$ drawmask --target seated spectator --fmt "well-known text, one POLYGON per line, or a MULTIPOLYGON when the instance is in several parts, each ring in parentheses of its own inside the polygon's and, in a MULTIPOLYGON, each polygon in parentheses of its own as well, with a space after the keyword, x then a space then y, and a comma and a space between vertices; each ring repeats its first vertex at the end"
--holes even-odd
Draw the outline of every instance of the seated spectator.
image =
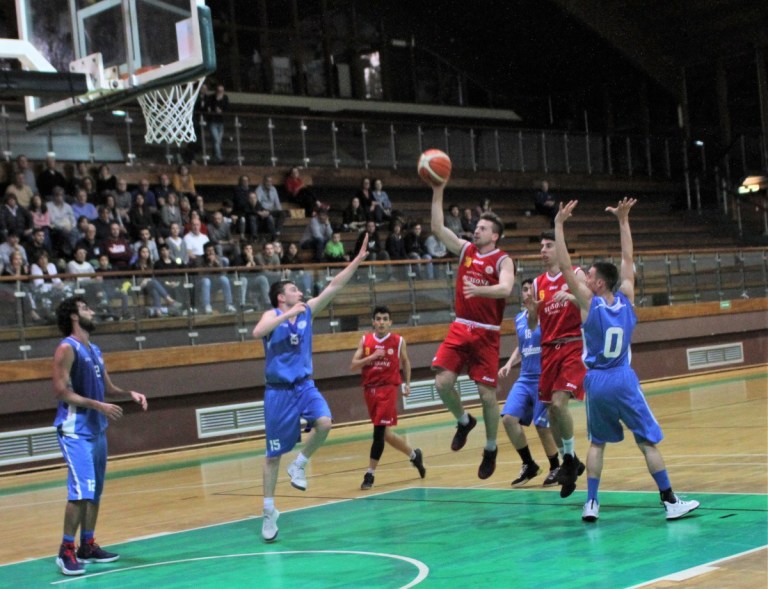
POLYGON ((75 251, 79 248, 86 250, 86 260, 95 268, 98 262, 98 259, 101 254, 101 243, 107 238, 99 239, 96 227, 92 224, 88 224, 85 236, 79 240, 75 245, 75 251))
POLYGON ((354 195, 358 197, 360 204, 366 212, 366 218, 368 217, 371 211, 372 204, 371 189, 371 183, 370 178, 364 177, 361 182, 361 187, 354 195))
POLYGON ((493 212, 490 198, 484 198, 478 205, 475 210, 475 216, 479 219, 483 213, 488 212, 493 212))
POLYGON ((141 178, 137 187, 137 188, 132 191, 132 203, 135 204, 138 195, 143 196, 143 204, 151 212, 157 209, 156 195, 150 188, 150 181, 146 178, 141 178))
POLYGON ((119 224, 113 221, 110 227, 110 235, 103 243, 101 247, 103 252, 107 254, 111 267, 115 270, 125 270, 129 268, 133 257, 133 251, 129 242, 121 233, 119 224))
POLYGON ((121 228, 121 232, 126 235, 129 234, 125 225, 127 220, 122 217, 118 208, 115 193, 111 191, 106 191, 104 194, 104 202, 103 206, 107 209, 109 222, 113 221, 117 222, 121 228))
MULTIPOLYGON (((366 224, 366 231, 360 233, 355 245, 354 256, 357 256, 362 246, 366 233, 368 236, 368 241, 367 248, 368 254, 367 261, 389 261, 389 255, 383 246, 377 230, 374 220, 369 220, 366 224)), ((387 265, 384 269, 388 279, 393 279, 391 266, 387 265)))
POLYGON ((0 243, 0 266, 5 267, 9 266, 12 253, 17 252, 21 256, 23 265, 27 267, 29 264, 26 250, 20 245, 20 236, 15 230, 11 230, 8 234, 5 242, 0 243))
POLYGON ((320 209, 315 216, 311 218, 303 233, 300 243, 300 248, 314 251, 313 261, 318 262, 322 261, 326 243, 331 239, 333 232, 329 219, 328 209, 320 209))
POLYGON ((320 208, 321 204, 316 198, 312 189, 304 184, 303 180, 300 176, 300 172, 298 167, 292 167, 285 180, 285 191, 290 201, 298 205, 303 208, 307 217, 311 216, 312 212, 320 208))
POLYGON ((129 223, 129 213, 133 203, 133 195, 127 188, 127 180, 123 178, 118 178, 117 183, 117 188, 115 191, 115 197, 117 210, 125 226, 129 223))
POLYGON ((213 244, 208 243, 204 249, 204 254, 202 258, 198 263, 198 267, 211 269, 216 271, 210 274, 201 275, 199 280, 200 286, 201 303, 204 310, 205 314, 212 314, 213 310, 211 302, 211 295, 212 291, 221 290, 224 298, 225 308, 225 312, 230 313, 236 312, 233 302, 230 279, 222 270, 224 265, 217 255, 213 244))
POLYGON ((27 209, 18 205, 15 194, 11 193, 6 195, 4 204, 0 210, 0 228, 4 228, 6 233, 12 229, 25 241, 29 239, 34 229, 33 218, 27 209))
POLYGON ((37 257, 30 268, 30 274, 33 278, 32 283, 32 295, 36 302, 36 307, 40 315, 45 318, 55 316, 55 309, 59 302, 71 295, 73 291, 72 286, 64 282, 57 276, 58 272, 55 264, 49 261, 47 253, 39 250, 37 257))
MULTIPOLYGON (((2 276, 11 277, 15 277, 18 282, 18 286, 25 295, 22 300, 23 311, 25 318, 28 314, 30 320, 34 322, 39 322, 44 320, 37 311, 37 304, 34 298, 31 294, 31 286, 27 279, 29 275, 29 265, 23 261, 22 252, 25 250, 15 251, 10 252, 8 263, 3 265, 2 276)), ((16 292, 16 285, 7 282, 0 285, 0 288, 7 289, 12 292, 16 292)))
MULTIPOLYGON (((76 277, 76 288, 85 290, 85 298, 88 303, 93 309, 97 309, 101 301, 102 297, 103 285, 93 277, 96 268, 87 260, 87 252, 86 248, 76 246, 74 252, 74 259, 69 261, 66 268, 67 274, 78 275, 84 275, 76 277)), ((106 314, 99 312, 100 315, 106 314)))
POLYGON ((469 207, 463 208, 462 217, 462 230, 466 240, 472 240, 473 238, 478 219, 473 215, 473 210, 469 207))
POLYGON ((405 246, 404 236, 402 232, 402 227, 398 222, 393 226, 392 230, 387 238, 385 248, 391 260, 404 260, 408 258, 405 246))
POLYGON ((265 210, 259 201, 256 192, 253 191, 248 194, 248 200, 242 213, 244 215, 240 218, 239 225, 241 240, 244 239, 246 233, 250 235, 252 242, 258 238, 271 239, 276 233, 276 231, 273 219, 269 211, 265 210))
POLYGON ((170 232, 170 227, 172 223, 176 223, 180 226, 183 226, 181 211, 179 206, 178 197, 175 191, 171 190, 166 197, 166 202, 161 211, 160 218, 159 232, 163 237, 167 237, 170 232))
POLYGON ((456 235, 463 238, 464 234, 461 219, 459 206, 455 204, 450 204, 448 210, 448 215, 445 216, 445 226, 449 229, 456 235))
POLYGON ((383 221, 391 219, 392 214, 392 204, 387 194, 383 189, 383 185, 380 179, 374 180, 374 188, 371 192, 371 203, 369 215, 369 219, 373 219, 379 226, 383 221))
POLYGON ((91 223, 86 217, 81 217, 78 221, 79 226, 81 219, 85 219, 87 223, 94 226, 96 230, 96 238, 101 241, 105 240, 110 236, 112 223, 117 223, 121 229, 121 234, 125 235, 123 228, 121 223, 115 219, 111 218, 110 211, 106 205, 98 206, 98 216, 96 220, 91 223))
POLYGON ((268 211, 274 221, 274 228, 273 235, 269 240, 273 240, 275 236, 280 236, 285 217, 285 212, 282 208, 278 193, 273 184, 272 177, 268 175, 264 175, 262 183, 256 189, 257 198, 264 210, 268 211))
POLYGON ((350 260, 350 256, 346 253, 343 242, 341 240, 341 235, 338 231, 334 231, 330 240, 326 244, 324 250, 324 261, 332 263, 348 262, 350 260))
POLYGON ((134 243, 133 248, 134 253, 137 254, 140 247, 147 247, 150 253, 150 261, 153 266, 159 259, 159 253, 156 241, 151 234, 149 228, 142 228, 139 233, 139 239, 134 243))
POLYGON ((37 194, 33 196, 28 209, 32 219, 34 229, 41 228, 44 230, 48 243, 51 243, 51 229, 50 215, 46 204, 40 196, 37 194))
POLYGON ((243 216, 249 197, 250 192, 255 192, 255 187, 250 186, 250 178, 246 175, 241 175, 238 180, 238 183, 234 190, 232 202, 233 212, 238 219, 243 216))
POLYGON ((199 218, 193 217, 191 223, 189 232, 185 233, 183 240, 185 242, 188 258, 188 264, 191 266, 196 266, 204 263, 204 247, 209 241, 208 237, 202 233, 202 224, 199 218))
POLYGON ((230 226, 230 231, 236 230, 238 226, 238 219, 237 215, 234 211, 232 200, 227 199, 222 200, 222 205, 220 209, 224 222, 230 226))
POLYGON ((112 173, 108 165, 106 163, 99 166, 96 178, 96 191, 100 194, 107 190, 112 191, 117 191, 117 185, 118 187, 117 178, 112 173))
POLYGON ((33 230, 32 240, 24 244, 24 247, 26 251, 26 257, 30 264, 33 264, 38 258, 41 253, 45 253, 47 257, 47 261, 56 264, 60 258, 52 249, 51 244, 45 241, 45 232, 41 229, 33 230))
POLYGON ((87 200, 97 206, 104 203, 100 200, 102 193, 97 192, 95 186, 95 181, 89 176, 85 176, 81 181, 79 187, 86 192, 87 196, 87 200))
MULTIPOLYGON (((295 267, 290 269, 290 277, 300 288, 304 295, 304 300, 307 300, 313 296, 313 279, 311 271, 295 267)), ((290 265, 297 266, 304 265, 299 256, 300 249, 296 243, 292 242, 288 244, 284 253, 281 257, 281 262, 282 266, 290 265)))
POLYGON ((63 188, 57 186, 53 193, 53 200, 47 204, 51 226, 51 236, 52 248, 63 256, 69 257, 72 252, 72 246, 75 240, 74 231, 76 227, 77 219, 71 206, 65 202, 65 192, 63 188))
POLYGON ((31 202, 34 191, 26 182, 26 178, 24 172, 16 172, 14 176, 14 182, 7 187, 5 192, 5 196, 11 195, 15 196, 17 203, 24 208, 28 208, 31 202))
POLYGON ((172 223, 169 229, 169 235, 165 241, 169 248, 171 256, 176 262, 185 266, 189 263, 189 258, 186 243, 181 236, 181 226, 177 223, 172 223))
POLYGON ((197 194, 191 202, 192 210, 198 213, 203 224, 208 224, 210 220, 207 212, 203 195, 197 194))
MULTIPOLYGON (((100 308, 107 314, 113 301, 119 301, 121 308, 121 315, 123 319, 131 319, 129 292, 130 292, 131 282, 125 277, 110 277, 98 276, 97 278, 101 283, 102 289, 101 293, 100 308)), ((101 253, 98 258, 95 270, 97 274, 102 274, 115 271, 110 264, 108 255, 105 253, 101 253)))
POLYGON ((180 165, 173 177, 173 187, 178 194, 192 198, 197 194, 193 178, 189 171, 188 167, 184 165, 180 165))
MULTIPOLYGON (((32 165, 26 156, 22 154, 17 156, 14 168, 13 173, 20 173, 24 174, 24 181, 27 186, 29 186, 33 193, 40 193, 39 189, 36 182, 36 177, 32 165)), ((45 200, 48 195, 41 193, 41 194, 45 200)))
POLYGON ((360 231, 364 230, 367 219, 367 215, 365 210, 361 205, 359 197, 353 196, 350 200, 349 204, 343 212, 343 218, 342 231, 360 231))
POLYGON ((74 193, 78 188, 85 187, 86 178, 91 181, 91 188, 87 190, 90 198, 91 193, 95 191, 95 183, 92 177, 92 173, 89 167, 89 163, 84 161, 78 161, 76 164, 72 173, 71 186, 70 190, 74 193))
POLYGON ((230 230, 230 225, 224 222, 224 217, 220 211, 216 211, 212 215, 211 221, 208 225, 208 236, 210 241, 214 244, 217 255, 221 258, 233 259, 237 252, 237 247, 232 237, 230 230))
POLYGON ((59 187, 66 190, 68 183, 66 179, 62 173, 56 169, 56 159, 54 155, 48 155, 45 160, 43 171, 37 176, 36 183, 38 191, 43 198, 47 199, 53 194, 54 188, 59 187))
MULTIPOLYGON (((150 298, 151 304, 147 309, 149 317, 160 317, 164 315, 176 315, 180 314, 181 305, 171 297, 160 282, 153 276, 142 275, 136 277, 136 283, 141 289, 144 294, 150 298)), ((149 247, 142 245, 137 249, 137 258, 132 267, 133 270, 145 272, 154 270, 154 263, 151 261, 149 247)))
POLYGON ((164 173, 159 175, 159 184, 155 186, 153 190, 156 198, 161 197, 165 198, 167 203, 168 194, 175 191, 173 185, 168 175, 164 173))
MULTIPOLYGON (((180 274, 164 274, 155 277, 161 284, 173 299, 178 301, 182 299, 184 290, 183 287, 184 277, 180 274)), ((159 252, 159 258, 155 263, 153 268, 157 271, 162 271, 181 270, 186 266, 178 260, 172 257, 168 243, 163 243, 158 246, 159 252)))
POLYGON ((438 259, 446 257, 448 252, 444 243, 438 238, 434 234, 430 234, 426 239, 424 243, 426 250, 433 259, 438 259))
MULTIPOLYGON (((270 308, 269 295, 270 284, 264 272, 262 267, 257 261, 254 252, 253 244, 247 242, 242 245, 241 252, 235 258, 233 265, 245 269, 240 271, 240 276, 241 280, 247 280, 247 293, 250 293, 251 304, 257 309, 261 310, 270 308)), ((242 304, 247 307, 247 299, 245 299, 242 304)))
POLYGON ((535 194, 534 203, 535 209, 537 213, 548 217, 552 226, 554 226, 554 220, 559 208, 557 199, 549 191, 549 185, 548 181, 542 181, 540 185, 540 190, 535 194))
POLYGON ((181 217, 181 228, 186 231, 186 228, 190 226, 191 219, 192 215, 192 209, 190 201, 188 197, 180 194, 179 199, 179 213, 181 217))
POLYGON ((83 189, 81 188, 77 190, 75 197, 75 201, 72 205, 73 212, 76 218, 83 216, 87 217, 89 221, 94 221, 98 216, 98 212, 94 204, 88 201, 88 193, 83 189))
POLYGON ((153 228, 151 213, 149 208, 144 201, 144 195, 139 192, 135 196, 132 206, 129 213, 129 234, 133 240, 138 240, 142 229, 149 229, 153 228))
POLYGON ((416 260, 427 260, 428 264, 415 264, 416 275, 421 279, 426 272, 426 278, 430 280, 434 278, 434 265, 431 263, 432 257, 427 251, 424 243, 425 239, 422 234, 422 225, 416 222, 404 239, 408 258, 416 260))

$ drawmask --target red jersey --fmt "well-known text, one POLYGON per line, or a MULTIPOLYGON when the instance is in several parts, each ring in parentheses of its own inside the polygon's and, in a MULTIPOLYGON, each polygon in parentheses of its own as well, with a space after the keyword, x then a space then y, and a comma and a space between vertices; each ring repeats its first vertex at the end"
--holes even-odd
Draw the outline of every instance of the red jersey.
POLYGON ((372 355, 376 349, 384 349, 384 356, 367 365, 362 368, 363 388, 377 387, 385 385, 400 385, 402 381, 400 371, 400 353, 402 341, 402 337, 394 333, 387 334, 383 339, 379 340, 374 333, 368 333, 363 338, 363 350, 364 358, 372 355))
MULTIPOLYGON (((562 273, 552 276, 545 272, 534 280, 533 287, 537 298, 540 302, 538 309, 538 318, 541 328, 541 340, 543 345, 558 340, 568 338, 581 338, 581 314, 578 306, 568 301, 558 303, 553 300, 555 293, 561 290, 570 292, 562 273)), ((573 269, 578 273, 583 271, 577 266, 573 269)))
POLYGON ((471 282, 480 286, 491 286, 499 284, 499 279, 502 261, 509 256, 499 248, 485 254, 480 254, 477 248, 473 243, 467 242, 462 248, 457 272, 456 291, 456 318, 487 325, 500 326, 502 322, 506 302, 505 298, 494 299, 481 297, 466 299, 463 292, 463 282, 465 277, 471 282))

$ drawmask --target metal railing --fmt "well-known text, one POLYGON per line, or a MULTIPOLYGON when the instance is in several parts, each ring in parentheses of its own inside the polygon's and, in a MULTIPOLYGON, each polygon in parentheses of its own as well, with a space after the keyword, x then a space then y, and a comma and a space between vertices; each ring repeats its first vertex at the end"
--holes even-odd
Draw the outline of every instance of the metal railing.
MULTIPOLYGON (((308 297, 319 293, 342 266, 320 264, 245 272, 243 268, 227 268, 219 274, 227 277, 234 310, 228 313, 221 283, 209 270, 190 270, 150 274, 134 273, 111 273, 92 275, 60 275, 67 289, 58 293, 37 291, 28 279, 0 278, 0 343, 4 360, 50 356, 59 338, 51 314, 58 300, 68 294, 81 294, 97 312, 99 336, 103 348, 113 351, 248 340, 253 326, 268 304, 264 299, 264 285, 288 274, 308 297), (179 304, 154 308, 142 280, 149 277, 175 285, 167 287, 179 304), (206 313, 201 301, 204 278, 210 279, 212 312, 206 313)), ((446 323, 454 319, 455 259, 365 263, 323 314, 315 319, 315 331, 322 334, 365 329, 374 305, 388 304, 397 325, 424 325, 446 323)), ((768 297, 768 247, 707 250, 683 250, 636 254, 636 306, 644 307, 768 297)), ((540 274, 541 262, 537 255, 516 258, 518 282, 505 314, 512 318, 519 310, 519 281, 540 274)), ((587 267, 595 258, 575 258, 574 262, 587 267)), ((618 256, 603 258, 619 264, 618 256)))

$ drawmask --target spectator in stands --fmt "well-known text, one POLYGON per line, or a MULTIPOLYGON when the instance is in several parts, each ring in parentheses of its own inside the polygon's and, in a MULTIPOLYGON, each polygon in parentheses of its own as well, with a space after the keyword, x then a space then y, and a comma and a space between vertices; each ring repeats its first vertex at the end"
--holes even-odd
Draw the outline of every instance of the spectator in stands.
POLYGON ((268 211, 274 220, 274 230, 272 240, 275 235, 280 237, 285 217, 285 212, 282 208, 278 193, 273 184, 272 177, 268 175, 265 175, 261 184, 257 187, 256 192, 258 200, 264 210, 268 211))
POLYGON ((242 220, 240 224, 242 240, 246 231, 251 236, 251 240, 256 240, 258 236, 262 236, 266 239, 276 233, 273 219, 269 211, 265 210, 259 200, 256 192, 252 190, 249 194, 247 203, 243 212, 242 220))
POLYGON ((48 155, 46 158, 43 171, 38 176, 36 180, 38 191, 45 199, 49 198, 53 193, 54 188, 59 187, 65 190, 68 186, 67 181, 63 174, 56 169, 56 160, 54 155, 48 155))
POLYGON ((120 214, 117 204, 115 194, 113 191, 105 191, 104 206, 108 212, 108 220, 117 222, 121 227, 121 232, 126 235, 129 234, 125 225, 128 220, 123 218, 120 214))
POLYGON ((425 260, 430 261, 426 264, 415 264, 416 273, 419 278, 423 278, 426 269, 426 277, 430 280, 434 278, 434 267, 431 261, 432 257, 427 251, 424 243, 425 239, 422 235, 422 225, 416 222, 404 239, 408 258, 416 260, 425 260))
POLYGON ((68 256, 71 254, 71 250, 74 239, 74 233, 76 226, 76 218, 72 207, 64 200, 65 192, 62 187, 55 187, 53 194, 53 200, 47 204, 52 228, 51 233, 52 248, 64 255, 68 256))
POLYGON ((188 256, 186 243, 181 236, 181 226, 175 222, 170 225, 169 232, 169 236, 165 239, 166 243, 169 247, 171 257, 178 263, 185 266, 189 263, 189 256, 188 256))
POLYGON ((28 208, 30 214, 32 218, 33 228, 41 228, 45 231, 46 239, 51 244, 51 237, 50 239, 51 229, 50 215, 46 204, 38 193, 32 197, 31 203, 28 208))
POLYGON ((88 201, 88 195, 84 188, 78 188, 76 194, 75 201, 72 205, 73 212, 76 218, 83 216, 87 217, 89 221, 94 221, 98 216, 98 211, 93 203, 88 201))
POLYGON ((29 239, 34 229, 34 225, 32 216, 28 210, 18 205, 15 194, 11 193, 6 195, 4 204, 0 211, 0 227, 4 227, 6 232, 15 231, 24 242, 29 239))
POLYGON ((140 247, 146 247, 150 254, 150 261, 153 266, 159 259, 159 253, 156 241, 152 235, 149 228, 142 228, 139 232, 139 239, 134 243, 133 248, 134 253, 138 253, 140 247))
POLYGON ((112 173, 108 165, 106 163, 99 166, 96 178, 96 191, 101 194, 103 192, 107 190, 112 191, 117 191, 118 185, 117 178, 112 173))
POLYGON ((15 196, 17 203, 24 208, 28 208, 35 193, 32 189, 26 182, 26 178, 24 172, 17 172, 14 176, 14 182, 7 187, 5 192, 5 196, 11 195, 15 196))
MULTIPOLYGON (((173 257, 168 243, 159 244, 159 258, 154 265, 154 269, 160 271, 181 270, 186 266, 177 258, 173 257)), ((183 292, 183 277, 179 274, 165 274, 156 277, 172 298, 178 301, 182 298, 183 292)))
MULTIPOLYGON (((80 216, 77 221, 77 224, 72 234, 73 247, 76 242, 86 236, 88 226, 91 222, 84 216, 80 216)), ((71 257, 70 255, 65 257, 71 257)))
POLYGON ((250 295, 251 302, 259 311, 269 307, 269 298, 268 294, 270 285, 261 265, 257 262, 252 243, 244 243, 241 249, 241 253, 236 256, 233 265, 247 270, 240 270, 241 279, 247 279, 247 291, 250 295))
POLYGON ((115 192, 115 197, 117 210, 122 219, 124 225, 129 224, 129 213, 133 203, 133 197, 131 192, 127 190, 127 180, 123 178, 118 178, 117 183, 117 188, 115 192))
MULTIPOLYGON (((389 261, 389 255, 383 246, 377 230, 376 224, 373 220, 369 220, 366 224, 366 230, 360 233, 355 245, 354 255, 357 256, 367 235, 368 236, 367 247, 368 254, 367 261, 389 261)), ((391 266, 387 265, 384 269, 388 279, 393 279, 391 266)))
POLYGON ((85 247, 76 247, 74 251, 74 259, 67 262, 66 273, 76 275, 86 275, 76 279, 76 285, 78 289, 81 288, 85 291, 85 298, 90 306, 95 309, 99 305, 102 298, 103 285, 92 276, 95 272, 94 266, 88 261, 87 257, 88 253, 85 247))
POLYGON ((30 264, 33 264, 38 258, 40 253, 46 253, 49 262, 57 263, 59 258, 57 253, 45 239, 45 232, 40 228, 39 230, 34 230, 32 234, 32 240, 23 245, 26 251, 26 257, 30 264))
POLYGON ((78 188, 82 189, 87 193, 88 201, 96 205, 103 204, 103 198, 101 194, 96 189, 94 180, 89 176, 87 176, 82 179, 81 184, 78 188))
POLYGON ((208 124, 213 142, 214 156, 215 163, 223 163, 222 145, 224 134, 224 113, 229 109, 229 99, 222 84, 218 84, 214 94, 209 101, 208 124))
POLYGON ((98 258, 101 254, 101 244, 104 240, 98 238, 96 227, 92 224, 88 224, 85 236, 82 238, 75 244, 74 249, 77 250, 78 248, 85 249, 86 253, 86 260, 90 262, 95 268, 98 263, 98 258))
POLYGON ((387 194, 383 189, 383 182, 379 179, 374 180, 374 188, 371 192, 371 205, 369 211, 369 219, 373 219, 379 226, 383 221, 391 219, 392 214, 392 204, 387 194))
POLYGON ((224 222, 230 226, 230 230, 236 232, 238 225, 237 221, 238 219, 236 214, 234 211, 232 201, 228 199, 223 199, 221 208, 219 209, 223 217, 224 222))
POLYGON ((181 218, 181 228, 186 232, 186 228, 190 226, 191 220, 192 208, 188 197, 184 195, 179 195, 179 211, 181 218))
POLYGON ((424 243, 427 251, 432 258, 433 259, 438 259, 446 257, 448 252, 447 248, 443 242, 433 234, 430 234, 426 239, 424 243))
POLYGON ((317 210, 321 205, 315 196, 311 188, 305 185, 301 177, 299 168, 294 166, 290 170, 285 180, 284 187, 289 200, 303 208, 305 212, 305 216, 309 217, 313 211, 317 210))
POLYGON ((195 186, 194 180, 189 171, 188 167, 184 165, 180 165, 173 177, 173 184, 174 188, 178 194, 191 198, 195 196, 197 192, 195 186))
POLYGON ((407 252, 405 246, 404 236, 402 232, 402 225, 399 223, 395 223, 392 228, 392 230, 386 240, 385 245, 386 250, 391 260, 404 260, 408 258, 407 252))
POLYGON ((223 214, 219 211, 215 211, 212 215, 211 221, 208 225, 208 236, 210 241, 214 244, 217 254, 221 258, 225 258, 233 259, 237 252, 237 246, 232 237, 229 224, 224 222, 223 214))
POLYGON ((56 265, 48 259, 48 254, 41 250, 30 267, 30 274, 33 278, 32 283, 32 295, 35 301, 38 313, 46 319, 52 316, 56 305, 62 300, 72 294, 72 286, 59 279, 56 265))
POLYGON ((175 191, 169 176, 165 173, 159 175, 159 184, 154 187, 153 191, 155 194, 156 198, 162 197, 166 199, 166 203, 170 192, 175 191))
POLYGON ((484 198, 477 206, 475 210, 475 216, 479 219, 483 213, 489 212, 493 212, 490 198, 484 198))
POLYGON ((188 265, 199 265, 204 263, 204 247, 209 241, 208 237, 201 232, 202 224, 200 219, 193 217, 190 226, 190 231, 185 234, 183 238, 185 243, 188 256, 188 265))
POLYGON ((111 267, 115 270, 124 270, 129 268, 133 255, 133 251, 129 242, 121 233, 119 224, 113 221, 110 227, 110 235, 103 243, 101 248, 108 256, 111 267))
POLYGON ((361 182, 361 187, 354 196, 357 196, 361 205, 366 211, 366 217, 369 215, 370 211, 372 197, 371 196, 371 183, 370 178, 364 177, 361 182))
POLYGON ((182 224, 182 218, 178 200, 178 196, 172 188, 165 197, 166 201, 160 212, 160 217, 158 226, 158 230, 161 236, 166 237, 168 236, 171 224, 174 223, 182 224))
POLYGON ((138 240, 142 229, 153 229, 152 218, 149 208, 146 204, 142 193, 137 193, 132 206, 129 212, 129 234, 133 240, 138 240))
POLYGON ((196 194, 191 204, 192 210, 197 212, 199 215, 202 223, 205 224, 209 223, 210 219, 206 208, 204 198, 201 194, 196 194))
MULTIPOLYGON (((304 295, 304 299, 307 300, 313 296, 313 276, 311 270, 306 270, 302 268, 295 267, 290 269, 290 278, 297 284, 304 295)), ((285 249, 284 253, 281 257, 281 266, 291 265, 298 266, 303 265, 303 261, 300 258, 299 252, 300 252, 299 246, 295 243, 291 241, 285 249)))
MULTIPOLYGON (((153 276, 142 275, 136 277, 137 286, 141 288, 143 293, 150 298, 151 304, 147 309, 149 317, 160 317, 164 315, 176 315, 180 314, 181 305, 173 299, 160 282, 153 276)), ((142 245, 137 249, 137 258, 135 262, 131 269, 142 272, 153 271, 154 265, 150 257, 150 252, 148 246, 142 245)))
POLYGON ((95 190, 95 183, 92 177, 88 162, 80 161, 75 164, 72 175, 70 191, 73 193, 79 188, 85 187, 85 182, 86 178, 91 179, 91 191, 88 192, 90 197, 90 192, 95 190))
POLYGON ((337 230, 332 233, 331 239, 326 244, 324 250, 324 261, 332 263, 349 262, 350 256, 346 253, 343 242, 341 240, 341 235, 337 230))
MULTIPOLYGON (((17 156, 15 164, 14 173, 22 173, 24 176, 24 183, 34 192, 41 193, 37 185, 36 178, 32 167, 28 159, 25 155, 21 154, 17 156)), ((44 198, 50 195, 40 193, 44 198)))
POLYGON ((233 301, 229 277, 222 270, 224 265, 217 255, 213 244, 207 243, 204 249, 204 255, 198 267, 211 269, 217 271, 211 274, 202 275, 200 278, 200 285, 201 301, 205 314, 211 314, 213 310, 211 302, 211 292, 221 289, 224 299, 226 313, 232 313, 236 312, 233 301))
POLYGON ((157 201, 155 193, 150 188, 150 181, 146 178, 141 178, 137 187, 132 193, 132 204, 135 204, 138 196, 142 195, 144 205, 151 213, 157 209, 157 201))
POLYGON ((249 200, 249 194, 256 189, 250 186, 250 177, 246 175, 241 175, 238 180, 238 183, 234 190, 233 199, 233 208, 234 212, 238 217, 242 216, 249 200))
POLYGON ((290 199, 296 201, 298 193, 305 187, 302 177, 301 179, 299 168, 295 166, 289 170, 284 183, 286 193, 290 199))
MULTIPOLYGON (((30 292, 29 283, 25 281, 29 275, 29 265, 23 261, 21 251, 14 251, 10 253, 8 264, 3 265, 2 276, 15 277, 20 283, 21 288, 25 295, 22 300, 23 310, 25 314, 28 312, 29 318, 35 322, 39 322, 43 320, 37 311, 37 304, 30 292)), ((0 285, 0 288, 6 288, 13 292, 17 289, 9 283, 5 283, 4 285, 0 285)))
POLYGON ((208 231, 207 226, 205 223, 198 210, 192 209, 189 214, 190 221, 184 228, 185 235, 191 228, 192 221, 196 219, 200 221, 200 232, 207 237, 208 235, 208 231))
POLYGON ((267 242, 262 246, 262 250, 255 257, 257 265, 269 269, 265 269, 264 273, 268 280, 270 285, 284 278, 284 275, 281 269, 281 259, 275 251, 274 246, 271 242, 267 242))
POLYGON ((478 219, 474 215, 472 210, 469 206, 463 209, 461 221, 462 221, 462 230, 464 234, 464 238, 468 240, 472 240, 474 235, 475 228, 476 228, 478 219))
POLYGON ((28 267, 29 264, 26 250, 20 245, 20 236, 15 230, 11 230, 8 234, 5 242, 0 243, 0 265, 3 267, 8 267, 11 263, 10 257, 14 252, 18 252, 22 259, 22 262, 24 266, 28 267))
POLYGON ((322 261, 326 243, 332 238, 333 230, 329 220, 328 210, 323 208, 319 210, 315 216, 311 218, 303 233, 300 243, 300 248, 314 251, 313 261, 318 262, 322 261))
POLYGON ((549 184, 546 180, 541 182, 539 191, 535 194, 534 201, 535 210, 538 214, 546 216, 550 219, 551 226, 554 226, 554 219, 558 211, 558 200, 549 191, 549 184))
POLYGON ((366 211, 361 205, 360 198, 357 196, 353 196, 350 200, 349 204, 343 212, 343 222, 342 227, 343 231, 360 231, 364 230, 367 219, 367 215, 366 211))
MULTIPOLYGON (((111 226, 113 222, 118 223, 121 227, 121 234, 126 235, 121 223, 115 219, 111 218, 109 209, 104 205, 98 207, 98 218, 92 223, 88 222, 95 227, 96 233, 96 238, 101 241, 107 239, 111 233, 111 226)), ((81 217, 83 218, 88 219, 85 217, 81 217)))
POLYGON ((448 208, 448 214, 445 218, 445 226, 456 235, 463 238, 464 236, 459 206, 455 204, 451 204, 448 208))

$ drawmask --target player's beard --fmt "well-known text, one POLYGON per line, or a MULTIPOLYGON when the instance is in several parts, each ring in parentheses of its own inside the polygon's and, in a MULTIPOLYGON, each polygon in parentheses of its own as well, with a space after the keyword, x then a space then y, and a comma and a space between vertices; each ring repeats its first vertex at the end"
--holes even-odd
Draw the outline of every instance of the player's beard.
POLYGON ((96 327, 95 323, 91 320, 85 318, 81 316, 79 322, 79 324, 82 329, 90 334, 93 333, 96 327))

